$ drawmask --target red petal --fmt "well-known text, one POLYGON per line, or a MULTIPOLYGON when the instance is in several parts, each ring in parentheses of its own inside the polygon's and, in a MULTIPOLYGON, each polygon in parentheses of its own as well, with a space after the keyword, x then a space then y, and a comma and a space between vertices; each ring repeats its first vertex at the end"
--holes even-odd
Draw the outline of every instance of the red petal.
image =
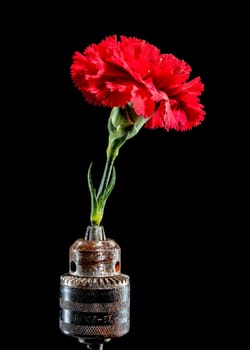
POLYGON ((161 54, 157 48, 143 40, 135 38, 122 36, 119 42, 114 34, 108 37, 99 43, 88 46, 82 54, 78 52, 74 53, 71 69, 71 74, 73 81, 88 102, 111 107, 124 105, 131 102, 137 114, 147 117, 151 116, 145 127, 152 128, 161 127, 167 129, 186 130, 200 123, 204 118, 205 112, 198 98, 204 89, 199 77, 187 82, 192 68, 184 61, 178 59, 171 54, 161 54))
POLYGON ((152 68, 152 77, 156 87, 160 90, 164 90, 167 94, 170 88, 180 84, 187 80, 191 71, 191 67, 184 61, 178 59, 171 54, 162 54, 154 60, 152 68))
POLYGON ((132 98, 131 102, 133 103, 133 107, 137 115, 146 117, 151 116, 155 109, 155 104, 153 100, 152 101, 152 96, 146 89, 142 88, 135 88, 132 94, 132 98))

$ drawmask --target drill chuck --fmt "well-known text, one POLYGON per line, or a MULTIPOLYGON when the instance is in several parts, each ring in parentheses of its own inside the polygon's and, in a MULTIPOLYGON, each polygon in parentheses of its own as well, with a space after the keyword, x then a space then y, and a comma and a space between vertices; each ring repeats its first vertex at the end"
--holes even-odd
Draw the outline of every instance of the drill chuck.
POLYGON ((121 274, 121 250, 118 244, 112 239, 106 239, 103 226, 89 226, 86 231, 85 238, 81 238, 75 241, 71 246, 69 252, 69 272, 60 277, 60 329, 64 334, 78 338, 79 342, 87 345, 88 349, 102 349, 103 344, 113 338, 122 336, 128 333, 130 324, 129 316, 130 302, 130 289, 129 276, 121 274))

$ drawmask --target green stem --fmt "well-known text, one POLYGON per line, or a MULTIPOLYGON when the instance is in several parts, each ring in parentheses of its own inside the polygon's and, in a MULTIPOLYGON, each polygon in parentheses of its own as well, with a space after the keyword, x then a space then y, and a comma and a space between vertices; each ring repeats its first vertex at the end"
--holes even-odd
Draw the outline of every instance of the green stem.
POLYGON ((93 185, 91 177, 91 164, 88 171, 88 182, 91 198, 91 208, 90 221, 92 226, 98 226, 102 220, 105 206, 108 198, 114 187, 116 179, 116 174, 114 166, 114 162, 122 145, 129 139, 135 136, 147 121, 147 118, 137 116, 131 106, 127 105, 126 108, 122 108, 114 107, 111 112, 108 123, 109 138, 106 153, 106 162, 97 194, 93 185))
POLYGON ((109 140, 109 142, 107 150, 106 161, 105 167, 103 173, 97 194, 93 186, 91 178, 91 165, 88 173, 88 180, 91 197, 91 210, 90 221, 92 226, 98 226, 102 220, 105 206, 107 200, 114 186, 115 182, 116 174, 115 176, 114 162, 117 155, 118 154, 115 145, 109 140), (113 150, 110 153, 109 150, 111 149, 113 150))
POLYGON ((116 157, 110 156, 107 154, 106 162, 103 174, 100 185, 98 191, 97 195, 97 199, 99 199, 102 194, 103 194, 109 183, 113 167, 114 162, 116 157))

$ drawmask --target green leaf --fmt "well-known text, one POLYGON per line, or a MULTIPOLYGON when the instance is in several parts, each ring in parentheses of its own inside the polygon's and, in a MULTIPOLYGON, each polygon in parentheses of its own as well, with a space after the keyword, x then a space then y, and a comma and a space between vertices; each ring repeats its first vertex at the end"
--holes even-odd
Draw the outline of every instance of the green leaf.
POLYGON ((96 189, 94 188, 91 176, 91 172, 92 164, 94 163, 91 163, 88 169, 87 177, 88 181, 88 185, 90 193, 91 199, 91 211, 90 218, 91 222, 93 222, 95 215, 98 210, 98 203, 96 195, 96 189))
POLYGON ((106 201, 113 189, 115 185, 116 179, 116 174, 115 167, 113 167, 112 170, 112 176, 108 185, 106 189, 105 190, 104 197, 105 201, 106 203, 106 201))

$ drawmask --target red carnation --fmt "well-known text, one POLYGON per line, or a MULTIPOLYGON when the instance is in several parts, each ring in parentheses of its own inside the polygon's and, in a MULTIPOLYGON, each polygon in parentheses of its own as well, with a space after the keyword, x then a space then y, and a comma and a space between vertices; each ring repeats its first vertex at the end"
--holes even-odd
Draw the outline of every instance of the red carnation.
POLYGON ((159 49, 143 40, 131 37, 121 36, 120 42, 115 35, 106 38, 98 44, 93 44, 87 47, 83 53, 75 52, 71 69, 71 75, 75 84, 89 103, 111 107, 124 107, 131 102, 136 115, 149 118, 144 127, 153 128, 161 127, 167 130, 171 128, 184 131, 200 124, 204 118, 205 113, 199 99, 204 87, 199 77, 187 82, 192 68, 184 61, 178 59, 171 54, 161 54, 159 49))
POLYGON ((116 180, 116 174, 114 163, 120 149, 126 142, 137 134, 144 126, 148 128, 163 128, 167 130, 172 129, 185 131, 200 124, 204 118, 205 113, 199 99, 204 87, 199 77, 188 81, 191 68, 185 61, 177 59, 173 54, 161 54, 159 49, 143 40, 131 37, 121 36, 120 42, 115 35, 106 38, 98 44, 93 44, 87 47, 83 53, 75 52, 71 69, 72 80, 88 102, 98 105, 107 106, 112 108, 108 121, 108 145, 106 149, 106 162, 101 180, 97 191, 93 184, 91 174, 91 164, 88 173, 88 183, 91 199, 91 208, 90 221, 92 226, 100 225, 102 220, 107 199, 112 191, 116 180))

